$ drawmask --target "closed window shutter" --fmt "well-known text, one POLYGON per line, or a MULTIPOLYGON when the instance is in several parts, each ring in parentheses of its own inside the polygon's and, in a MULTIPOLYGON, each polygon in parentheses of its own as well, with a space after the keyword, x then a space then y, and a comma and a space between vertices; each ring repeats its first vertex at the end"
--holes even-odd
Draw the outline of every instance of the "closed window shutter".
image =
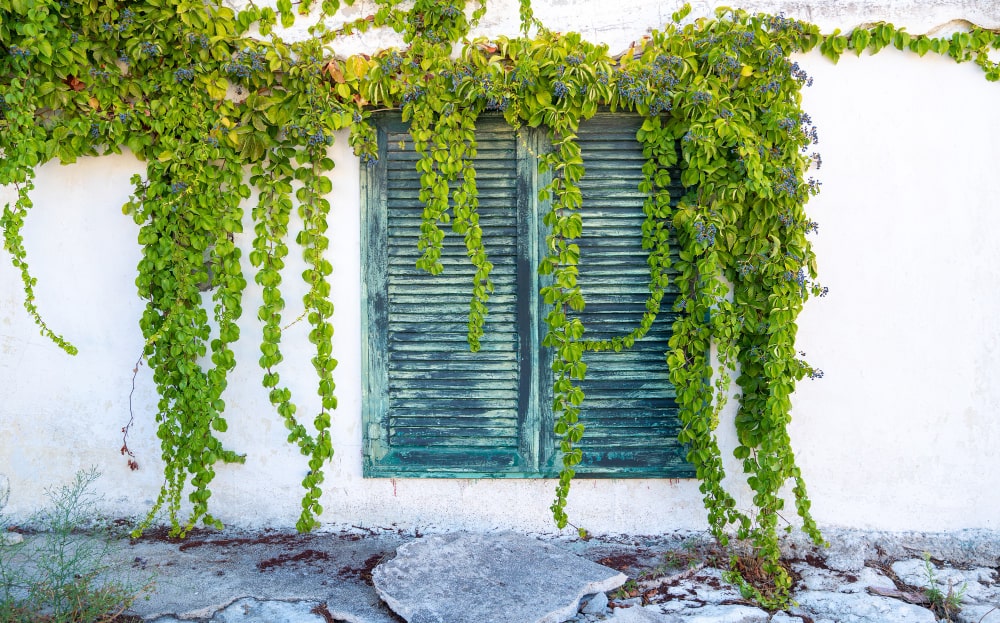
MULTIPOLYGON (((538 172, 536 155, 545 149, 541 131, 524 128, 517 133, 499 117, 482 117, 477 121, 475 165, 483 240, 491 263, 494 286, 480 352, 470 353, 467 342, 468 303, 474 274, 462 236, 452 232, 448 224, 441 260, 445 273, 433 276, 416 269, 421 221, 420 176, 408 130, 396 114, 378 119, 379 160, 363 172, 362 250, 364 475, 368 476, 461 477, 553 477, 560 467, 558 443, 552 430, 551 352, 541 347, 546 309, 539 299, 538 258, 546 253, 542 218, 549 207, 536 199, 547 178, 538 172)), ((586 339, 605 339, 627 334, 640 323, 649 293, 647 255, 640 242, 645 196, 638 191, 644 159, 635 135, 641 121, 633 116, 602 114, 583 124, 578 134, 587 172, 580 184, 584 197, 580 279, 588 307, 579 314, 587 329, 586 339)), ((629 351, 585 354, 589 372, 583 384, 584 460, 576 472, 593 477, 686 477, 694 474, 677 439, 677 409, 665 362, 675 293, 667 291, 659 317, 648 335, 629 351)))
MULTIPOLYGON (((644 195, 638 190, 645 161, 640 143, 635 138, 642 120, 632 116, 601 114, 582 124, 578 135, 586 172, 580 183, 583 196, 583 235, 578 241, 581 253, 579 282, 586 301, 585 310, 575 315, 583 321, 588 340, 608 339, 627 334, 640 324, 649 294, 648 252, 641 247, 644 195)), ((589 367, 582 387, 586 396, 580 416, 586 430, 580 445, 585 455, 576 472, 587 475, 684 477, 693 475, 693 468, 685 461, 686 450, 677 440, 679 425, 673 385, 669 381, 665 357, 674 317, 672 309, 677 292, 671 283, 661 303, 661 310, 649 333, 629 350, 585 353, 584 360, 589 367)), ((678 174, 670 196, 679 197, 681 191, 678 174)))
POLYGON ((368 271, 366 289, 386 292, 384 303, 368 307, 367 347, 385 353, 369 366, 365 407, 379 410, 368 417, 366 468, 367 475, 401 474, 420 476, 474 475, 491 476, 525 470, 525 408, 522 365, 517 288, 519 253, 516 137, 501 119, 482 119, 477 125, 478 155, 474 162, 479 193, 479 210, 494 286, 480 351, 472 354, 467 344, 469 299, 475 270, 468 258, 463 236, 452 232, 447 224, 440 225, 446 232, 441 260, 445 271, 435 277, 415 267, 423 206, 419 200, 420 175, 415 169, 417 157, 405 126, 395 120, 381 125, 379 162, 369 176, 369 194, 378 186, 372 207, 381 213, 367 218, 383 219, 365 242, 366 263, 383 261, 385 271, 368 271))

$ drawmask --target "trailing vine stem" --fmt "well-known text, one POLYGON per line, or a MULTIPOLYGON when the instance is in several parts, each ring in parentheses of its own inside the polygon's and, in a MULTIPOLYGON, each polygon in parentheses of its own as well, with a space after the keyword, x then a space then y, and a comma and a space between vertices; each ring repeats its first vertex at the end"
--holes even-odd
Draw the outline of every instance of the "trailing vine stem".
POLYGON ((823 375, 795 350, 796 317, 808 298, 823 295, 809 238, 818 228, 803 208, 820 187, 807 171, 820 165, 816 129, 800 104, 800 93, 812 80, 788 55, 817 49, 835 62, 846 51, 875 53, 890 47, 922 55, 933 53, 980 66, 989 81, 1000 80, 1000 67, 989 55, 1000 47, 1000 35, 973 25, 945 39, 912 34, 884 23, 826 35, 801 20, 729 10, 692 20, 685 6, 665 25, 617 56, 573 33, 552 33, 534 16, 530 0, 519 0, 521 37, 467 40, 488 7, 484 0, 376 0, 374 14, 346 20, 338 0, 290 2, 233 10, 218 0, 101 1, 86 3, 14 0, 0 10, 0 183, 15 186, 17 197, 0 215, 5 247, 24 284, 26 311, 50 340, 71 354, 76 349, 44 324, 36 300, 23 235, 35 170, 41 163, 129 150, 147 165, 124 209, 139 226, 138 295, 147 303, 140 324, 159 397, 156 416, 166 479, 142 531, 165 506, 174 533, 183 535, 199 521, 219 526, 208 507, 217 464, 245 460, 226 446, 225 391, 235 358, 246 280, 240 263, 244 206, 256 189, 249 215, 254 229, 249 260, 260 296, 262 386, 306 461, 300 531, 319 526, 324 464, 333 456, 332 413, 335 408, 330 246, 331 145, 341 129, 365 166, 378 156, 372 112, 398 108, 410 123, 424 203, 419 268, 441 273, 442 223, 462 237, 476 274, 470 288, 468 345, 475 351, 484 334, 492 287, 489 239, 478 204, 475 127, 484 112, 500 113, 512 127, 545 127, 550 145, 534 156, 550 180, 539 193, 547 229, 541 297, 547 307, 544 347, 552 349, 552 380, 561 470, 551 511, 558 526, 570 525, 566 507, 571 479, 582 457, 585 351, 626 351, 645 336, 672 291, 672 334, 665 360, 677 397, 682 441, 698 477, 712 533, 724 544, 734 537, 751 549, 734 560, 732 577, 748 595, 776 608, 787 602, 791 580, 780 563, 776 529, 785 503, 779 492, 789 482, 804 531, 822 543, 787 431, 796 382, 823 375), (587 305, 579 276, 583 197, 579 184, 587 166, 575 137, 579 128, 601 108, 639 115, 644 223, 634 234, 648 253, 649 289, 645 312, 635 327, 609 340, 592 340, 575 314, 587 305), (285 271, 292 233, 305 261, 303 311, 310 328, 319 405, 311 419, 302 418, 281 375, 285 271), (735 370, 738 393, 735 454, 753 494, 752 509, 742 509, 723 484, 726 473, 716 434, 735 370), (399 33, 405 46, 342 59, 332 49, 345 35, 385 28, 399 33), (276 30, 313 17, 308 41, 285 43, 276 30), (754 560, 774 580, 763 588, 746 583, 739 571, 754 560))

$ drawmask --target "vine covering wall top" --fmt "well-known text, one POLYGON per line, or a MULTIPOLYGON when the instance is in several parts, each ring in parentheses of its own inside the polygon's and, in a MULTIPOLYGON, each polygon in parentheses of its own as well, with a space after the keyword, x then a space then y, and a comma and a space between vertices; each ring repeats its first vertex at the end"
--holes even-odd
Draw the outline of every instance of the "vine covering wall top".
POLYGON ((795 347, 796 317, 808 297, 825 295, 808 237, 818 229, 803 207, 819 187, 808 171, 820 165, 817 130, 800 106, 800 93, 812 80, 789 55, 817 48, 835 62, 843 53, 874 53, 889 47, 977 63, 991 82, 1000 79, 991 51, 1000 48, 1000 35, 974 26, 944 39, 912 34, 884 23, 827 35, 797 19, 725 9, 712 18, 689 19, 686 6, 667 24, 616 56, 575 34, 551 32, 535 18, 529 0, 520 0, 521 37, 466 38, 488 8, 485 0, 377 0, 374 14, 331 28, 325 24, 342 9, 338 1, 279 0, 274 8, 251 4, 238 12, 215 0, 9 0, 0 6, 0 183, 17 186, 17 200, 2 211, 4 245, 24 280, 26 308, 46 335, 70 354, 76 349, 45 324, 36 306, 21 230, 30 208, 33 172, 40 163, 129 150, 147 163, 124 210, 139 226, 138 295, 147 303, 140 326, 160 397, 157 414, 166 481, 141 531, 165 505, 176 533, 184 534, 200 520, 217 526, 208 507, 216 464, 245 460, 218 436, 227 429, 224 398, 248 279, 262 287, 263 304, 258 307, 261 379, 274 406, 309 465, 299 529, 318 526, 323 467, 334 451, 329 427, 336 407, 326 214, 332 209, 329 148, 337 131, 348 129, 351 144, 364 164, 377 158, 372 112, 401 108, 419 155, 423 219, 418 268, 441 273, 440 250, 446 227, 463 238, 476 273, 469 287, 469 346, 476 351, 491 304, 490 243, 480 222, 474 166, 476 117, 487 111, 500 112, 513 127, 544 127, 553 148, 537 158, 552 180, 539 194, 548 201, 546 250, 540 269, 551 281, 539 292, 548 307, 544 345, 553 351, 554 409, 564 464, 551 510, 560 528, 569 523, 564 509, 586 424, 580 417, 585 350, 626 350, 646 332, 659 312, 669 268, 676 273, 677 317, 665 362, 677 393, 689 461, 696 467, 712 531, 724 544, 734 530, 753 547, 733 568, 756 561, 772 581, 756 587, 741 583, 749 594, 773 604, 786 600, 790 580, 780 563, 776 536, 784 485, 790 481, 805 531, 821 543, 787 431, 795 382, 823 373, 802 359, 795 347), (577 281, 582 226, 580 181, 585 167, 574 133, 601 108, 642 115, 644 223, 639 235, 650 259, 648 311, 633 331, 609 340, 592 340, 572 312, 587 305, 577 281), (284 268, 292 237, 307 262, 305 301, 320 407, 308 415, 301 414, 280 375, 284 268), (737 456, 754 495, 755 513, 739 509, 723 485, 723 466, 715 434, 733 370, 738 370, 737 456), (404 46, 342 58, 336 48, 343 35, 380 28, 399 32, 404 46), (249 252, 252 274, 243 274, 237 240, 246 206, 255 225, 249 252), (297 20, 312 20, 308 40, 285 43, 274 31, 297 20), (686 193, 675 202, 668 192, 675 164, 686 193), (191 503, 191 516, 179 517, 183 494, 191 503))

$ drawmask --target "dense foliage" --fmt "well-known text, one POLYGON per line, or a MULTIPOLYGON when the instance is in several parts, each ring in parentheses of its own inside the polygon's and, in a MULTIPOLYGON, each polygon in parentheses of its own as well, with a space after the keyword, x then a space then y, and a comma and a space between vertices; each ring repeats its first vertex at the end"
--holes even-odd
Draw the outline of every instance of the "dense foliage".
POLYGON ((157 416, 166 481, 145 525, 165 505, 176 533, 183 535, 199 521, 218 526, 208 507, 216 464, 245 460, 216 435, 226 429, 224 396, 249 277, 262 287, 260 359, 263 386, 309 465, 299 530, 317 527, 324 463, 332 456, 331 415, 335 408, 327 221, 331 192, 329 148, 338 130, 349 129, 350 141, 364 164, 377 156, 371 113, 376 109, 401 108, 418 150, 424 210, 418 267, 437 274, 445 224, 463 238, 477 275, 470 285, 469 346, 477 350, 491 294, 489 240, 480 224, 474 166, 476 118, 486 111, 500 111, 512 126, 546 127, 553 147, 537 158, 552 180, 540 195, 552 207, 545 217, 548 255, 540 266, 551 282, 540 293, 549 308, 544 346, 553 349, 554 404, 564 463, 552 509, 559 528, 568 524, 564 509, 586 425, 580 418, 586 350, 628 350, 659 314, 669 268, 677 272, 677 316, 666 362, 677 393, 689 461, 696 467, 712 531, 724 544, 733 533, 753 548, 733 568, 754 562, 773 580, 768 586, 743 585, 747 593, 774 605, 786 600, 790 579, 778 560, 777 533, 783 486, 790 481, 805 532, 821 543, 789 441, 790 397, 799 379, 823 374, 800 357, 795 347, 796 317, 806 299, 823 294, 808 236, 818 229, 802 208, 819 186, 806 172, 819 164, 816 129, 800 106, 800 91, 811 79, 788 55, 817 47, 834 61, 846 50, 875 52, 888 46, 978 62, 990 80, 1000 79, 1000 68, 987 57, 1000 38, 977 27, 944 40, 912 35, 884 24, 823 37, 813 25, 778 16, 723 10, 714 18, 687 19, 688 9, 617 57, 576 35, 551 32, 534 19, 528 0, 521 0, 522 36, 465 40, 486 9, 485 0, 415 0, 407 9, 396 0, 377 0, 374 15, 344 23, 337 0, 297 3, 298 19, 315 19, 309 40, 287 43, 275 31, 296 21, 290 0, 237 12, 217 0, 10 0, 0 3, 0 183, 16 185, 18 199, 2 211, 4 245, 24 279, 26 307, 46 335, 71 354, 75 348, 48 328, 38 314, 21 234, 36 166, 57 157, 61 162, 128 149, 148 164, 124 210, 139 226, 138 294, 147 304, 140 324, 160 398, 157 416), (586 166, 574 137, 579 125, 602 108, 635 112, 645 119, 637 137, 645 153, 643 247, 649 250, 649 297, 645 318, 631 333, 606 341, 587 340, 586 327, 572 314, 587 304, 577 281, 582 227, 580 181, 586 166), (320 408, 305 417, 280 377, 284 267, 292 237, 309 265, 302 275, 320 408), (739 390, 737 455, 753 493, 754 513, 739 509, 723 485, 723 462, 715 435, 734 369, 739 390), (401 33, 404 47, 341 59, 334 48, 340 36, 383 27, 401 33), (252 276, 242 273, 238 240, 248 199, 253 198, 252 276), (686 194, 677 201, 666 191, 677 164, 686 194), (179 517, 184 492, 193 506, 185 521, 179 517), (670 266, 673 241, 679 245, 679 265, 670 266))

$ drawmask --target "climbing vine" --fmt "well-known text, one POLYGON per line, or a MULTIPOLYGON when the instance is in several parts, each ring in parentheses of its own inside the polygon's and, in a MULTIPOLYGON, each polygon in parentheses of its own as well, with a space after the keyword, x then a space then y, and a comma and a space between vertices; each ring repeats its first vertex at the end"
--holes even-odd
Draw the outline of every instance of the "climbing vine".
POLYGON ((974 26, 945 39, 910 34, 885 23, 823 36, 815 26, 788 18, 727 10, 691 21, 686 6, 668 24, 617 56, 573 34, 552 33, 534 17, 529 0, 520 0, 521 36, 470 40, 466 36, 487 10, 486 1, 377 0, 375 14, 343 23, 338 0, 233 9, 215 0, 9 0, 0 7, 0 183, 17 187, 16 200, 2 211, 3 242, 24 282, 26 308, 46 336, 72 355, 76 349, 46 325, 37 309, 22 234, 36 167, 54 158, 64 162, 128 149, 147 164, 123 210, 135 220, 142 252, 136 285, 146 307, 139 324, 160 398, 156 416, 166 474, 159 498, 138 532, 165 506, 175 534, 185 535, 197 522, 220 525, 208 510, 216 464, 244 461, 216 435, 227 431, 224 396, 249 277, 260 286, 260 381, 308 465, 299 530, 317 527, 325 463, 332 457, 331 420, 335 408, 328 222, 333 192, 328 151, 337 131, 347 129, 350 143, 366 166, 377 157, 372 111, 399 108, 414 138, 423 210, 417 267, 438 274, 445 229, 463 237, 476 276, 469 285, 469 347, 478 351, 492 292, 490 242, 480 221, 474 160, 476 119, 486 111, 501 113, 513 127, 544 127, 551 147, 536 156, 549 181, 538 197, 548 206, 541 297, 547 306, 544 346, 552 350, 553 396, 563 462, 551 511, 560 529, 569 523, 565 507, 587 423, 581 419, 586 351, 625 351, 646 333, 659 313, 668 284, 677 287, 676 320, 665 361, 677 393, 683 441, 699 478, 712 532, 724 545, 732 535, 752 548, 734 561, 732 578, 750 595, 771 606, 786 603, 791 580, 780 562, 777 537, 784 484, 791 482, 796 508, 808 536, 822 543, 788 436, 792 393, 798 380, 823 375, 795 350, 796 318, 807 298, 824 295, 808 236, 818 230, 803 206, 820 188, 808 171, 820 165, 816 129, 800 105, 800 92, 812 79, 789 56, 816 48, 831 59, 890 47, 977 63, 991 82, 1000 79, 1000 69, 988 54, 1000 47, 1000 35, 974 26), (636 113, 644 119, 637 137, 646 158, 640 190, 646 195, 641 245, 649 252, 649 296, 644 317, 628 334, 592 341, 577 313, 587 304, 579 284, 583 162, 577 128, 601 109, 636 113), (310 328, 318 401, 310 418, 281 379, 285 263, 293 237, 305 260, 303 316, 310 328), (715 434, 735 369, 739 395, 736 453, 754 495, 752 514, 740 508, 723 485, 723 460, 715 434), (400 32, 405 47, 342 58, 335 51, 341 37, 373 28, 400 32), (243 211, 252 198, 250 274, 241 266, 243 211), (284 42, 276 29, 312 19, 308 41, 284 42), (750 586, 739 572, 758 564, 771 583, 750 586), (678 171, 685 192, 678 198, 668 191, 678 171), (185 492, 192 511, 180 516, 185 492))

